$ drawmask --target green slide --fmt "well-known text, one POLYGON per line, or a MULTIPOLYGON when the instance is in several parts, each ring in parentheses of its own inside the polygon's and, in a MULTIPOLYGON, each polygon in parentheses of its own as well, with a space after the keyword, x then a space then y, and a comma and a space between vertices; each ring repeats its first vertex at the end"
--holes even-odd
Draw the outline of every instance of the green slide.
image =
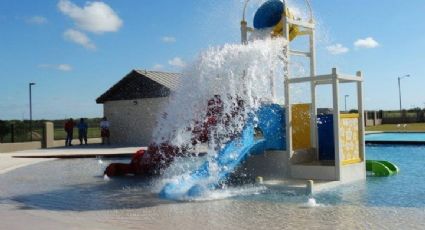
POLYGON ((369 171, 373 172, 373 175, 382 177, 383 176, 389 176, 398 173, 399 171, 398 167, 394 164, 390 162, 386 161, 376 160, 366 160, 366 170, 369 171))

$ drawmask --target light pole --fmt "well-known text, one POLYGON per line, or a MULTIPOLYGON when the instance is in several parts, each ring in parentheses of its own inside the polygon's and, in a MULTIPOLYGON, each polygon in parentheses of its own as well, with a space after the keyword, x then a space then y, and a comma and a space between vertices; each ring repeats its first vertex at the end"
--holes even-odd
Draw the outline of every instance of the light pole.
POLYGON ((29 104, 30 120, 30 141, 32 141, 33 140, 32 135, 33 137, 32 132, 32 86, 36 84, 34 83, 29 83, 29 104))
POLYGON ((400 113, 402 110, 402 103, 401 88, 401 84, 400 86, 401 79, 408 77, 410 77, 410 74, 405 75, 400 77, 398 77, 398 81, 399 97, 399 103, 400 113))
POLYGON ((346 113, 347 111, 347 99, 349 96, 350 95, 346 95, 344 96, 345 108, 346 113))

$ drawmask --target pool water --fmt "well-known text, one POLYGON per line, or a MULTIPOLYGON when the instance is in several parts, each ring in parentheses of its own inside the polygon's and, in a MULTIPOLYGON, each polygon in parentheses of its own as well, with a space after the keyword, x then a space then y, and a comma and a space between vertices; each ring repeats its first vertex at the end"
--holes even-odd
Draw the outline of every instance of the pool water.
POLYGON ((425 144, 425 133, 372 133, 374 134, 369 134, 365 135, 365 140, 368 141, 385 141, 406 142, 424 142, 425 144))
POLYGON ((313 208, 305 208, 308 197, 285 191, 271 190, 253 185, 223 189, 213 194, 210 200, 198 202, 177 202, 160 199, 153 191, 158 179, 151 179, 132 177, 116 179, 105 181, 102 176, 103 169, 109 162, 118 160, 104 160, 102 165, 95 159, 78 159, 50 161, 21 168, 0 176, 0 204, 13 202, 27 208, 60 212, 86 213, 85 215, 95 212, 94 220, 122 227, 132 227, 156 229, 290 229, 298 228, 330 229, 401 229, 421 229, 425 221, 425 174, 423 170, 425 162, 425 146, 368 145, 366 149, 367 158, 387 160, 399 166, 400 174, 389 177, 369 177, 364 181, 342 186, 337 189, 314 194, 318 206, 313 208))

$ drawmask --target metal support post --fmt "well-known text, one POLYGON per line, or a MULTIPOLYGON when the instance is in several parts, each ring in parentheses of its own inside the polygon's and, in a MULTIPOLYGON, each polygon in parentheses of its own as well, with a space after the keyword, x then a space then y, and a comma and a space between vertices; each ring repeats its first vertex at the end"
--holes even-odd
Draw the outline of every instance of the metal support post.
POLYGON ((340 180, 341 163, 342 155, 340 144, 340 139, 339 141, 340 133, 339 135, 340 130, 339 126, 340 124, 339 93, 339 82, 337 70, 338 69, 334 68, 332 70, 332 79, 333 101, 333 117, 334 141, 335 147, 334 145, 335 153, 335 158, 336 180, 340 180))
MULTIPOLYGON (((364 125, 365 118, 363 99, 363 81, 359 81, 355 84, 357 84, 357 91, 358 109, 359 119, 358 123, 359 137, 359 154, 362 161, 365 161, 365 149, 364 130, 365 130, 364 125)), ((355 75, 362 79, 362 72, 358 71, 355 75)), ((375 115, 373 116, 376 116, 376 112, 375 115)))

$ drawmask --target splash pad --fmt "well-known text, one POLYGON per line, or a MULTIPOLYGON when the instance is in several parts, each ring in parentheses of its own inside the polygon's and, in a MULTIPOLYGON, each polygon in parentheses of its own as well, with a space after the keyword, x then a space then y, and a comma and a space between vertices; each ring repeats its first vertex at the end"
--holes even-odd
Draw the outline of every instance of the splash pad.
POLYGON ((171 199, 183 199, 201 196, 206 192, 219 188, 226 183, 229 176, 242 168, 250 168, 249 176, 264 178, 264 185, 269 181, 283 181, 289 179, 299 179, 346 182, 365 178, 362 78, 361 71, 354 76, 339 74, 336 69, 332 69, 332 73, 327 75, 316 75, 315 66, 315 27, 313 17, 306 21, 296 17, 283 1, 269 0, 258 9, 254 17, 254 28, 249 28, 244 16, 241 25, 242 45, 225 45, 220 48, 212 48, 201 54, 198 60, 184 72, 184 76, 180 89, 171 97, 170 104, 164 110, 153 135, 153 144, 129 165, 121 167, 111 165, 105 172, 109 174, 117 167, 118 174, 161 174, 163 179, 158 187, 161 197, 171 199), (339 99, 339 87, 340 83, 353 83, 357 85, 358 114, 341 114, 339 99), (332 85, 333 103, 332 113, 318 115, 316 105, 316 86, 325 84, 332 85), (310 83, 311 102, 307 104, 292 104, 291 99, 291 84, 310 83), (292 56, 303 56, 310 62, 310 76, 294 78, 290 72, 289 61, 292 56), (206 147, 206 155, 197 167, 189 169, 185 164, 175 165, 176 158, 191 158, 199 153, 197 149, 200 145, 206 147), (291 41, 301 36, 308 36, 308 52, 290 49, 291 41), (283 91, 284 101, 278 99, 279 91, 283 91), (171 172, 174 168, 179 168, 179 173, 171 172), (249 32, 254 40, 248 41, 249 32))

